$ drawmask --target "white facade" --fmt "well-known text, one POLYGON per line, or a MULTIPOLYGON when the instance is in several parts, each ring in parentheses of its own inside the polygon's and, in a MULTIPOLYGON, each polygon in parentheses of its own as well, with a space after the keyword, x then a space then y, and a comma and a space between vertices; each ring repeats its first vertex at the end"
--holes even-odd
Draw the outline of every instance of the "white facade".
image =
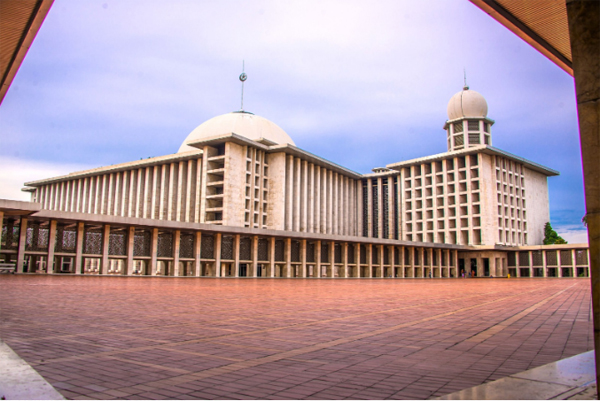
POLYGON ((487 104, 481 95, 466 88, 452 97, 448 107, 449 120, 443 125, 447 133, 448 152, 389 165, 370 174, 361 175, 295 147, 290 137, 276 124, 247 112, 236 112, 216 117, 199 126, 184 140, 178 153, 170 155, 69 174, 64 176, 27 183, 33 198, 46 210, 171 221, 345 236, 357 236, 418 242, 466 245, 506 245, 517 246, 542 244, 544 224, 549 221, 547 176, 558 175, 555 171, 491 147, 491 127, 494 121, 487 118, 487 104))

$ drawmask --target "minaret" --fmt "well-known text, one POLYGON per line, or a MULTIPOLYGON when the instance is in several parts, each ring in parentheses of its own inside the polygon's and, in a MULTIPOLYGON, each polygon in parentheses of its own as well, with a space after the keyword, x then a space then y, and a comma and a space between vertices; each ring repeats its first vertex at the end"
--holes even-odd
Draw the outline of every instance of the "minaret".
POLYGON ((469 89, 465 81, 465 85, 462 91, 458 92, 450 99, 447 110, 448 118, 443 129, 447 131, 447 136, 448 152, 483 145, 492 145, 491 132, 491 127, 495 122, 487 117, 488 107, 485 98, 477 92, 469 89))

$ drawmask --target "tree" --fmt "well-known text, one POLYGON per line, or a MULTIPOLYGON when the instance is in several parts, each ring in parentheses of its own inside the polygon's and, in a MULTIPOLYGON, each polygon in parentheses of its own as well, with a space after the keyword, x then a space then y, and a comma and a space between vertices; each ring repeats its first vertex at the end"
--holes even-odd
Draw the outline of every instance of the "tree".
POLYGON ((567 241, 566 241, 556 233, 556 232, 551 226, 550 222, 547 222, 544 229, 545 235, 543 242, 544 245, 561 244, 567 244, 567 241))

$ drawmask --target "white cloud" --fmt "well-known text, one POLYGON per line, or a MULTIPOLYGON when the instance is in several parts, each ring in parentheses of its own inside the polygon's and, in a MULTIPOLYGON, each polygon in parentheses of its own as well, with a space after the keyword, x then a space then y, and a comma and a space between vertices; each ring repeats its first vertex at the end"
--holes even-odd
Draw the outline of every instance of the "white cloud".
POLYGON ((4 156, 0 158, 0 199, 6 199, 28 201, 30 200, 30 194, 20 190, 24 187, 24 183, 41 179, 64 175, 72 172, 86 169, 91 167, 87 166, 74 164, 65 164, 49 162, 43 162, 4 156))
POLYGON ((554 229, 558 234, 570 244, 588 243, 588 232, 586 228, 581 225, 568 225, 566 226, 558 226, 554 229))

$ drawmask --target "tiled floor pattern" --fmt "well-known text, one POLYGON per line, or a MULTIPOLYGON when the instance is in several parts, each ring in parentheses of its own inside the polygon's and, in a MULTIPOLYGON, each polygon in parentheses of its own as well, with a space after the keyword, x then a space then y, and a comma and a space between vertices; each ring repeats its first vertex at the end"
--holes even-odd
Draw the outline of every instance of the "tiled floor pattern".
POLYGON ((404 280, 382 279, 225 279, 44 276, 0 276, 0 281, 0 337, 65 396, 74 399, 258 399, 425 399, 460 390, 590 350, 593 346, 589 279, 422 279, 404 280))

